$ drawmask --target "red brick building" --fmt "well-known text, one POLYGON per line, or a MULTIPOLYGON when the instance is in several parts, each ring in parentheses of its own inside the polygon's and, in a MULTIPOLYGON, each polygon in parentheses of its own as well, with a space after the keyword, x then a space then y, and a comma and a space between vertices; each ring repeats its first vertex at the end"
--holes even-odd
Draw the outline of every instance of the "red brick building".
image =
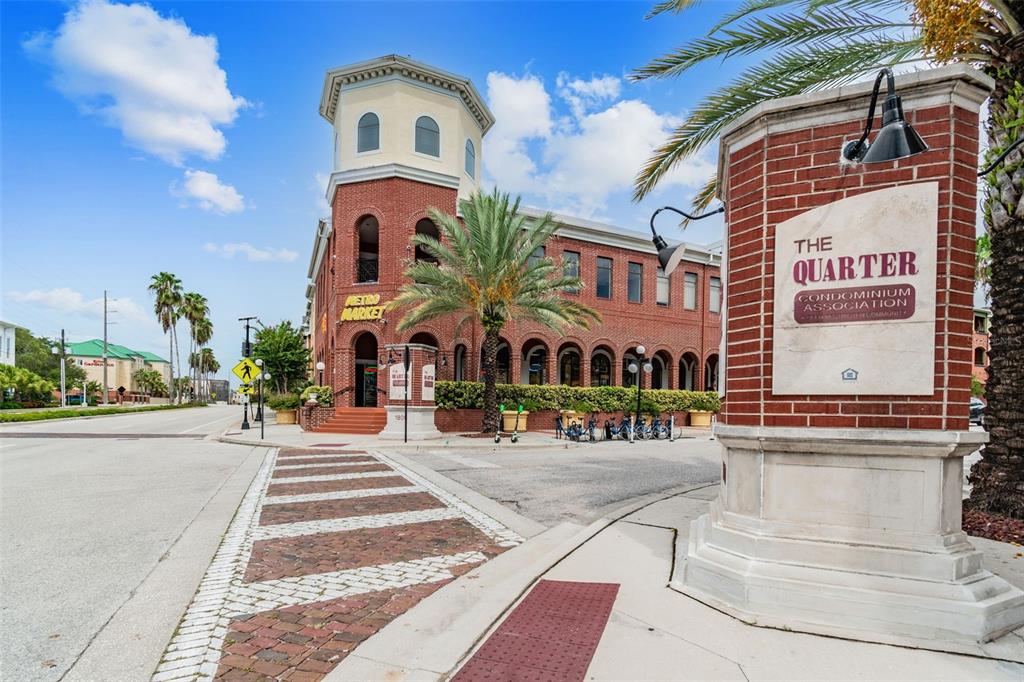
MULTIPOLYGON (((377 366, 387 361, 385 344, 412 342, 438 347, 438 379, 479 380, 483 330, 474 324, 455 332, 456 319, 444 319, 399 333, 400 312, 382 309, 403 283, 402 270, 415 259, 426 257, 412 248, 409 239, 417 232, 437 233, 427 214, 428 206, 456 214, 458 199, 479 188, 482 139, 495 120, 469 80, 401 57, 389 56, 327 72, 320 112, 335 129, 335 169, 327 190, 332 216, 319 222, 310 259, 306 317, 315 362, 325 363, 323 381, 335 389, 338 406, 383 406, 387 398, 377 387, 377 366)), ((582 386, 631 384, 632 376, 625 368, 642 344, 655 367, 643 385, 658 388, 713 388, 717 386, 721 298, 720 249, 688 245, 686 258, 671 277, 662 277, 650 236, 591 221, 556 214, 559 227, 544 254, 582 277, 586 287, 573 295, 600 312, 604 321, 589 330, 568 329, 560 336, 535 325, 507 324, 499 351, 498 381, 514 383, 557 383, 582 386)), ((523 212, 535 218, 545 211, 527 208, 523 212)))
POLYGON ((990 329, 991 323, 991 311, 981 308, 975 308, 972 339, 973 359, 972 376, 983 384, 987 382, 988 374, 987 370, 988 362, 990 329))

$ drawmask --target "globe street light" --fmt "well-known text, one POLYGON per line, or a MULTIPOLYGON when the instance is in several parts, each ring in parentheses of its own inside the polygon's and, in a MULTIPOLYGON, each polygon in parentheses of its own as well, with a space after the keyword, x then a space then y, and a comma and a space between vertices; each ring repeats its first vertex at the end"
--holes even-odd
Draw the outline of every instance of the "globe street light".
MULTIPOLYGON (((262 374, 258 374, 257 379, 260 379, 260 384, 258 390, 260 391, 257 403, 257 411, 253 421, 261 422, 261 434, 262 432, 262 422, 263 418, 262 399, 262 374)), ((262 368, 264 363, 263 358, 256 358, 254 361, 258 368, 262 368)))
MULTIPOLYGON (((264 427, 265 421, 262 417, 263 397, 263 381, 271 379, 271 374, 267 372, 260 374, 259 397, 259 408, 261 428, 261 441, 264 437, 264 427)), ((262 365, 262 360, 257 359, 257 364, 262 365)))
POLYGON ((325 367, 325 363, 322 361, 318 361, 315 366, 319 373, 319 385, 323 386, 323 374, 325 367))

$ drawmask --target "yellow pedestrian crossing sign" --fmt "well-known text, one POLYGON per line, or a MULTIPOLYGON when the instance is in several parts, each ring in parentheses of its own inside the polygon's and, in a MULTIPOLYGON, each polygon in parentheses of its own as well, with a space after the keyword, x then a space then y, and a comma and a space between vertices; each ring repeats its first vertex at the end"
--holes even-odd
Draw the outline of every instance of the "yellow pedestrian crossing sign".
POLYGON ((243 384, 239 387, 238 392, 243 395, 252 395, 254 392, 254 386, 251 384, 243 384))
POLYGON ((244 383, 251 383, 259 377, 260 369, 250 358, 243 358, 237 365, 232 368, 232 372, 244 383))

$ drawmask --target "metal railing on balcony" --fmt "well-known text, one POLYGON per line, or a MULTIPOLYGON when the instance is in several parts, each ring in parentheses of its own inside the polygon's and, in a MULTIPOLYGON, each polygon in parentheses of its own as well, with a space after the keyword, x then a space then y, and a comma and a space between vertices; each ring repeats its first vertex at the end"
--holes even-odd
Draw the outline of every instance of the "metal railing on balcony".
POLYGON ((359 258, 357 266, 357 283, 377 282, 379 270, 378 265, 378 259, 369 259, 359 258))

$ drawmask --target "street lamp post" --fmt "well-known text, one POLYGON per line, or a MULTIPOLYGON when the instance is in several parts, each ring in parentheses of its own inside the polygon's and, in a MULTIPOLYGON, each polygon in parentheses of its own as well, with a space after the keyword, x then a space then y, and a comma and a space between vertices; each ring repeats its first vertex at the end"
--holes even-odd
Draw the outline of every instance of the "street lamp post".
POLYGON ((53 354, 58 356, 60 361, 60 399, 61 407, 67 407, 66 390, 66 367, 65 358, 62 347, 53 346, 51 350, 53 354))
POLYGON ((270 380, 272 375, 268 372, 264 373, 261 373, 260 377, 259 392, 259 409, 261 429, 261 441, 264 437, 265 421, 262 417, 263 399, 263 384, 264 380, 270 380))
MULTIPOLYGON (((260 396, 258 403, 257 411, 254 417, 254 421, 262 422, 263 417, 262 402, 262 368, 264 363, 261 358, 256 358, 255 363, 260 369, 260 377, 261 381, 259 390, 260 392, 260 396)), ((262 425, 261 427, 261 433, 262 431, 262 425)))
POLYGON ((325 369, 325 363, 322 361, 318 361, 315 366, 319 373, 319 380, 318 385, 323 386, 323 373, 325 369))
POLYGON ((637 395, 636 408, 630 435, 630 442, 633 443, 639 421, 641 405, 642 377, 641 368, 644 372, 650 374, 653 370, 653 364, 645 358, 646 347, 640 344, 636 349, 638 357, 636 361, 630 363, 626 369, 636 376, 637 386, 637 395))

